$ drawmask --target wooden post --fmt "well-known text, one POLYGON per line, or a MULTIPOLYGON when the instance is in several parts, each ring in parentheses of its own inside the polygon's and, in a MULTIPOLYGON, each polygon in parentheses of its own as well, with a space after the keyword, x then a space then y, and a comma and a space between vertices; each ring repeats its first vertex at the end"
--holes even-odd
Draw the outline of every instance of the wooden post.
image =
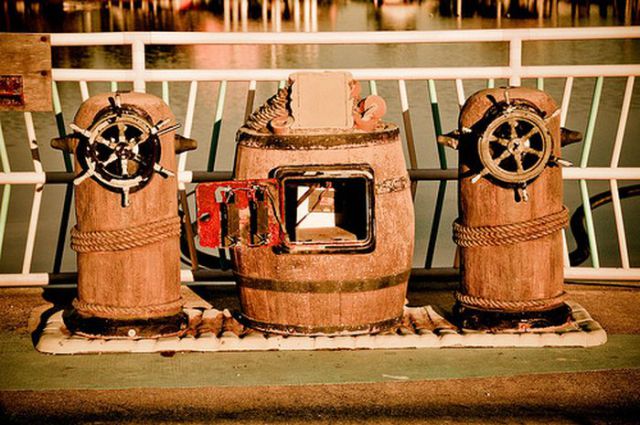
MULTIPOLYGON (((116 181, 120 184, 130 176, 133 182, 139 181, 137 173, 155 154, 140 149, 136 155, 145 155, 145 163, 139 162, 122 150, 123 142, 114 142, 112 157, 89 161, 90 139, 97 117, 106 117, 114 104, 121 108, 123 116, 141 117, 139 123, 146 122, 151 126, 174 125, 175 118, 165 103, 157 97, 142 93, 129 92, 117 95, 110 93, 94 96, 82 104, 74 120, 73 128, 78 132, 66 138, 67 146, 75 151, 77 225, 72 232, 72 248, 78 252, 78 297, 74 302, 75 312, 66 323, 72 331, 95 335, 140 336, 179 332, 184 325, 180 287, 179 219, 177 213, 176 147, 172 130, 158 137, 159 155, 154 163, 151 177, 141 186, 128 189, 126 194, 109 185, 118 169, 124 177, 116 181), (99 180, 98 175, 107 175, 107 180, 99 180)), ((104 120, 104 128, 110 128, 110 139, 121 140, 125 133, 132 138, 144 124, 137 125, 135 120, 110 123, 104 120)), ((59 138, 51 142, 54 147, 63 148, 59 138)), ((93 143, 102 143, 98 137, 93 143)))
POLYGON ((479 133, 473 137, 462 138, 459 142, 460 174, 459 191, 459 217, 454 226, 454 238, 461 247, 461 287, 458 296, 458 314, 463 326, 473 328, 518 326, 518 323, 564 323, 567 311, 563 303, 563 263, 561 226, 567 219, 562 203, 562 180, 560 167, 546 167, 543 162, 540 174, 528 181, 526 197, 519 193, 517 187, 501 182, 490 169, 486 174, 478 165, 482 157, 480 136, 490 138, 485 133, 498 118, 486 123, 487 130, 479 129, 478 125, 494 107, 492 102, 516 105, 528 102, 543 112, 544 116, 553 118, 535 123, 535 112, 525 108, 504 124, 505 128, 498 127, 491 133, 510 142, 497 164, 507 164, 505 152, 518 152, 518 136, 508 133, 517 131, 540 136, 526 136, 530 147, 546 152, 551 157, 560 157, 560 134, 559 115, 554 115, 558 108, 552 99, 543 92, 527 88, 485 89, 471 96, 461 112, 460 128, 475 128, 479 133), (517 238, 506 242, 514 226, 520 232, 531 222, 531 235, 525 238, 517 238), (484 239, 482 231, 490 228, 492 236, 484 239), (550 226, 548 231, 542 232, 543 226, 550 226), (539 221, 548 224, 533 225, 539 221))

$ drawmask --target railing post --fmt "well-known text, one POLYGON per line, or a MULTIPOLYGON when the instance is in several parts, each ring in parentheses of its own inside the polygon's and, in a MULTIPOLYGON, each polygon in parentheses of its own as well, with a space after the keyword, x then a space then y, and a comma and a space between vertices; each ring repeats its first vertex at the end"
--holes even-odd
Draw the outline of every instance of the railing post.
POLYGON ((522 39, 516 38, 510 40, 509 45, 509 66, 512 72, 509 82, 510 86, 520 86, 521 84, 522 53, 522 39))
POLYGON ((144 41, 140 39, 134 39, 132 42, 132 69, 134 72, 133 89, 137 92, 145 92, 145 82, 144 78, 145 64, 145 48, 144 41))

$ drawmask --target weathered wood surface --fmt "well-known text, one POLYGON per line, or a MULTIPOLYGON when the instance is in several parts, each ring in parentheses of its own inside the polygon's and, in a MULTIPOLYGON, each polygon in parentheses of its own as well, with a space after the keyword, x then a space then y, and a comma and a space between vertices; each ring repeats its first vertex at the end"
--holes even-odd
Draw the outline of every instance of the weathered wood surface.
MULTIPOLYGON (((461 248, 461 293, 496 300, 523 301, 556 297, 563 293, 563 267, 562 236, 560 230, 551 235, 534 240, 510 245, 461 248)), ((529 202, 516 202, 513 188, 500 186, 486 178, 479 179, 474 185, 470 180, 478 170, 469 168, 469 159, 477 148, 470 143, 460 143, 459 217, 465 226, 494 226, 526 221, 561 211, 563 203, 563 185, 560 167, 548 167, 527 188, 529 195, 529 202)), ((491 95, 499 102, 504 100, 504 89, 492 89, 472 96, 465 105, 461 113, 460 127, 470 128, 481 119, 492 103, 486 95, 491 95)), ((526 88, 510 88, 509 93, 511 99, 526 99, 538 106, 548 117, 558 108, 553 99, 544 93, 526 88)), ((554 141, 552 155, 561 156, 559 114, 548 121, 550 133, 554 141)))
MULTIPOLYGON (((270 249, 234 248, 234 268, 238 281, 242 312, 249 318, 267 325, 267 329, 292 333, 337 333, 342 332, 361 333, 383 327, 401 316, 405 297, 407 281, 413 255, 414 215, 409 188, 406 184, 403 190, 375 194, 374 204, 375 248, 372 252, 355 254, 333 253, 277 254, 270 249)), ((307 144, 305 149, 293 150, 285 146, 279 149, 276 144, 268 148, 260 142, 254 147, 246 140, 238 145, 235 175, 237 179, 266 179, 273 169, 283 166, 368 164, 374 171, 374 186, 387 180, 407 177, 401 142, 395 126, 389 126, 390 141, 356 145, 347 144, 311 149, 307 144)), ((253 138, 270 138, 274 136, 254 134, 253 138)))
MULTIPOLYGON (((78 299, 84 302, 104 306, 129 308, 154 306, 171 303, 180 299, 180 267, 179 238, 171 237, 155 243, 123 251, 78 253, 78 299)), ((91 178, 76 186, 76 212, 78 227, 81 232, 114 230, 131 228, 159 220, 177 216, 177 181, 175 177, 163 178, 156 174, 144 188, 130 195, 131 204, 123 209, 121 194, 107 190, 91 178)), ((158 97, 139 93, 120 93, 122 105, 133 104, 147 112, 154 124, 163 119, 169 119, 175 124, 175 118, 168 106, 158 97)), ((74 119, 74 123, 83 129, 89 127, 97 113, 109 104, 108 99, 113 93, 97 95, 82 104, 74 119)), ((174 173, 177 169, 174 142, 174 131, 160 136, 162 153, 160 165, 174 173)), ((127 319, 161 317, 179 313, 182 309, 179 305, 167 309, 125 317, 120 313, 114 317, 104 313, 95 315, 104 318, 127 319)), ((76 156, 75 165, 76 173, 82 171, 76 156)))
POLYGON ((46 34, 26 34, 6 33, 0 35, 0 89, 3 93, 1 80, 5 77, 18 77, 22 85, 22 99, 14 99, 14 96, 4 96, 0 92, 0 111, 24 111, 39 112, 52 110, 51 63, 51 53, 50 36, 46 34))

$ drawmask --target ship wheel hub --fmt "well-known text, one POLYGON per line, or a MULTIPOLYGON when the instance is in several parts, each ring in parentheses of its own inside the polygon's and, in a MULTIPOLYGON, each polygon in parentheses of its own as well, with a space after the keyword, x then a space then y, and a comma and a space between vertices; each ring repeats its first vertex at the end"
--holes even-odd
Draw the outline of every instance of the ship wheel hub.
POLYGON ((131 148, 127 143, 118 143, 116 146, 115 150, 115 154, 117 155, 119 159, 133 159, 135 156, 135 154, 131 148))

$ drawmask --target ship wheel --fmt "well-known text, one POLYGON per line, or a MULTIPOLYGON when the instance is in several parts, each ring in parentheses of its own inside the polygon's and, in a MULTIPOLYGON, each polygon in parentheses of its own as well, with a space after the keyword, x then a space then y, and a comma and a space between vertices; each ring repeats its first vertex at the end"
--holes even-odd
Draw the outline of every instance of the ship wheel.
POLYGON ((544 119, 535 111, 524 105, 507 105, 487 126, 479 140, 478 147, 479 158, 483 167, 482 171, 472 178, 472 183, 477 182, 481 177, 488 175, 500 182, 515 186, 523 200, 528 200, 526 185, 541 174, 550 161, 553 146, 551 137, 544 119))
POLYGON ((122 207, 130 205, 129 195, 145 187, 156 172, 165 178, 175 174, 160 165, 161 151, 159 135, 178 129, 179 125, 168 126, 169 120, 163 120, 154 125, 146 115, 120 102, 120 97, 117 93, 115 98, 109 98, 111 106, 104 109, 89 128, 83 129, 74 124, 70 125, 73 130, 83 136, 78 152, 78 158, 83 170, 73 181, 77 185, 90 177, 109 190, 122 193, 122 207))

